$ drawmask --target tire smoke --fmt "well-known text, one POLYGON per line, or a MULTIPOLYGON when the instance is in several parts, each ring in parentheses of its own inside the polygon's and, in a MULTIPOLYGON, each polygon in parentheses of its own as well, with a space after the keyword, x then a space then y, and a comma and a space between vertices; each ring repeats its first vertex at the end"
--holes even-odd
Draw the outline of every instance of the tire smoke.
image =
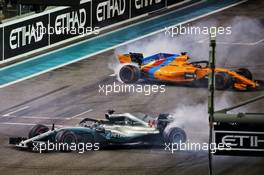
MULTIPOLYGON (((259 47, 263 44, 264 32, 264 27, 259 20, 242 16, 237 16, 223 24, 221 20, 209 20, 196 23, 193 25, 200 26, 232 26, 232 35, 222 35, 216 37, 217 46, 216 49, 216 66, 228 68, 235 70, 238 68, 247 68, 252 71, 253 75, 256 74, 255 79, 261 79, 261 74, 257 74, 263 70, 264 64, 260 65, 263 60, 262 56, 263 52, 259 47)), ((203 35, 179 35, 176 37, 166 37, 163 32, 118 48, 115 51, 115 53, 123 53, 136 52, 143 53, 144 57, 161 52, 170 53, 176 53, 187 52, 192 61, 208 60, 209 56, 209 36, 203 35)), ((203 96, 203 101, 196 104, 190 105, 194 97, 190 96, 186 99, 181 99, 180 105, 171 110, 176 121, 169 126, 183 126, 187 133, 189 140, 200 141, 208 141, 208 129, 207 96, 203 96)), ((216 110, 233 105, 248 98, 248 95, 243 95, 244 92, 220 91, 216 93, 216 110)), ((244 112, 250 109, 256 110, 256 107, 249 108, 246 106, 233 111, 234 112, 244 112)), ((177 91, 175 91, 175 97, 181 96, 181 94, 177 95, 177 91)))

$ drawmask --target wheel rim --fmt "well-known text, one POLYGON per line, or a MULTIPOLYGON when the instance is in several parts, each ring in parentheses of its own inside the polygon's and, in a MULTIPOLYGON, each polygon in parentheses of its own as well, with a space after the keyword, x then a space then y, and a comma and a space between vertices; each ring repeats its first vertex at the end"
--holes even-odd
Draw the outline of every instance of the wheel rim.
POLYGON ((121 70, 120 79, 124 82, 129 82, 133 80, 134 78, 134 73, 132 68, 130 67, 127 67, 123 68, 122 72, 121 70))
POLYGON ((63 143, 68 143, 69 144, 77 142, 76 141, 73 135, 69 134, 70 135, 66 135, 63 140, 63 143))
POLYGON ((215 79, 215 83, 216 89, 220 90, 224 90, 229 88, 232 84, 232 80, 230 78, 229 74, 223 72, 219 72, 221 73, 216 74, 215 79))
POLYGON ((179 143, 179 142, 184 140, 184 136, 183 133, 179 132, 176 132, 171 135, 171 139, 172 143, 179 143))
POLYGON ((219 74, 218 76, 215 81, 216 81, 216 87, 222 89, 224 84, 224 81, 223 76, 222 78, 219 74))

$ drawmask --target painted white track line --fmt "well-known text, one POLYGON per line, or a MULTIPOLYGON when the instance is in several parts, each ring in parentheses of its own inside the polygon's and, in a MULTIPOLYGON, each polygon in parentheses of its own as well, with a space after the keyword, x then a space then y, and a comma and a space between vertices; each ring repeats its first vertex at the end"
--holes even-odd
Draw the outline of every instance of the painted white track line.
MULTIPOLYGON (((77 59, 57 66, 40 72, 27 77, 5 84, 0 86, 0 88, 3 88, 11 85, 25 80, 31 78, 45 73, 73 63, 80 61, 99 54, 116 48, 142 39, 156 34, 166 30, 164 27, 163 29, 161 29, 143 36, 130 40, 114 46, 99 51, 88 55, 77 59)), ((185 24, 196 20, 202 18, 219 12, 227 9, 238 5, 248 1, 249 0, 244 0, 240 2, 238 2, 236 3, 219 9, 191 19, 177 24, 175 25, 169 26, 166 28, 169 28, 185 24)), ((81 42, 77 43, 80 44, 81 42)))
MULTIPOLYGON (((35 123, 18 123, 6 122, 2 122, 4 123, 0 123, 0 125, 14 125, 17 126, 15 125, 22 126, 33 126, 37 124, 35 123)), ((61 125, 55 125, 55 127, 65 127, 67 126, 61 125)), ((42 124, 48 126, 52 126, 52 124, 42 124)))
MULTIPOLYGON (((55 117, 48 117, 34 116, 12 116, 13 118, 24 119, 33 119, 48 120, 68 120, 72 118, 55 117)), ((76 119, 84 119, 82 118, 73 118, 76 119)))
POLYGON ((18 113, 16 112, 22 111, 29 108, 29 106, 25 106, 25 107, 20 108, 16 110, 5 114, 1 117, 0 118, 8 117, 12 115, 13 114, 18 113))
MULTIPOLYGON (((85 119, 79 116, 81 116, 89 112, 94 111, 91 109, 88 110, 78 114, 71 117, 64 118, 62 117, 49 117, 33 116, 19 116, 11 115, 11 113, 7 115, 4 115, 1 117, 0 118, 8 118, 6 117, 11 118, 26 119, 33 119, 48 120, 65 120, 80 119, 85 119)), ((15 111, 13 112, 17 112, 19 111, 15 111)))
POLYGON ((70 120, 76 118, 85 114, 94 110, 90 109, 88 110, 83 112, 68 118, 66 118, 66 120, 70 120))
POLYGON ((204 38, 202 39, 197 41, 197 43, 203 43, 208 40, 208 38, 204 38))
POLYGON ((11 115, 15 113, 26 109, 30 107, 29 106, 25 106, 25 107, 20 108, 16 110, 6 114, 0 117, 1 118, 10 118, 27 119, 32 119, 49 120, 70 120, 75 119, 79 120, 80 119, 85 119, 80 117, 81 116, 94 110, 90 109, 78 114, 71 117, 64 118, 62 117, 49 117, 33 116, 19 116, 11 115))
POLYGON ((111 74, 108 76, 112 77, 115 77, 116 75, 116 73, 111 74))

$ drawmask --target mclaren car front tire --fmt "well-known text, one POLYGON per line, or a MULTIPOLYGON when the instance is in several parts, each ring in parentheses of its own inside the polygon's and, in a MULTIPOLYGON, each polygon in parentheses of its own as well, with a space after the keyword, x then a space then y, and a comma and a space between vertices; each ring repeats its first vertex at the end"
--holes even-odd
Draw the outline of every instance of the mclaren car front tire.
POLYGON ((122 67, 119 72, 119 76, 122 82, 129 84, 134 83, 138 81, 140 77, 140 69, 137 67, 133 65, 126 65, 122 67))
POLYGON ((224 90, 228 89, 232 86, 233 82, 232 77, 227 73, 223 72, 219 72, 215 74, 215 86, 217 90, 224 90))

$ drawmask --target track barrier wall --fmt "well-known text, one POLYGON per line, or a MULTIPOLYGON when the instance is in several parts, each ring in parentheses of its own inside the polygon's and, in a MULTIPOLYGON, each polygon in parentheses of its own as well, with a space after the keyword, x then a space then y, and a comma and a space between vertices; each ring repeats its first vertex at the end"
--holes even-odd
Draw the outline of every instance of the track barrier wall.
POLYGON ((60 7, 40 13, 25 17, 20 19, 9 21, 0 25, 0 64, 6 62, 16 59, 31 52, 38 51, 52 47, 56 44, 67 42, 68 39, 74 39, 84 33, 74 30, 69 32, 68 30, 81 28, 83 32, 93 31, 97 28, 111 27, 113 25, 120 22, 126 22, 127 20, 142 16, 155 11, 166 8, 173 5, 184 2, 183 0, 83 0, 80 6, 76 7, 60 7))

